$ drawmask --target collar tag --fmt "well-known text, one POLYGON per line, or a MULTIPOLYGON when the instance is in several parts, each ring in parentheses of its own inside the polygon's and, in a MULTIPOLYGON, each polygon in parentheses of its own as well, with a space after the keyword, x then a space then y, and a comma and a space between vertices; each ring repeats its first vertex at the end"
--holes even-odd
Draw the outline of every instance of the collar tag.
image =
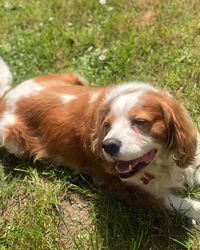
POLYGON ((141 177, 140 180, 143 181, 143 182, 146 186, 152 179, 154 179, 156 178, 152 175, 147 173, 143 174, 146 176, 141 177))

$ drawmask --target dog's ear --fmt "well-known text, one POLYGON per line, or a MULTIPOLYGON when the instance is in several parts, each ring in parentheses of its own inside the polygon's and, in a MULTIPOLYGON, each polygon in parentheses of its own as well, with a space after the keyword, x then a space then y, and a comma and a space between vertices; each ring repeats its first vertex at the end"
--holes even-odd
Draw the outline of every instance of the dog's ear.
POLYGON ((180 167, 186 167, 193 162, 195 156, 197 145, 197 130, 192 120, 188 114, 185 108, 175 100, 167 94, 164 94, 160 103, 164 121, 166 128, 166 139, 165 143, 167 148, 173 153, 173 157, 176 163, 180 167))
POLYGON ((97 155, 101 157, 102 155, 102 142, 104 137, 103 124, 104 119, 105 119, 109 112, 109 109, 110 103, 104 103, 100 105, 99 106, 96 111, 96 114, 94 118, 94 122, 92 131, 91 136, 91 141, 92 151, 97 155))

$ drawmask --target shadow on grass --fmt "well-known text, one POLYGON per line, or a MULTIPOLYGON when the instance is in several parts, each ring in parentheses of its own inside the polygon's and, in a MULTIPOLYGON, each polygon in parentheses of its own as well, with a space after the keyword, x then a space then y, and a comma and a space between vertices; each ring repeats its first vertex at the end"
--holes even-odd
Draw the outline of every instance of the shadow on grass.
MULTIPOLYGON (((127 205, 122 201, 119 200, 113 192, 107 187, 97 187, 93 185, 90 177, 83 175, 72 175, 70 171, 64 166, 56 167, 49 163, 43 161, 39 161, 34 165, 32 161, 19 159, 12 155, 1 149, 0 154, 1 164, 4 168, 4 175, 7 179, 7 183, 17 178, 22 180, 26 177, 29 178, 30 173, 29 169, 36 168, 39 176, 46 178, 50 181, 57 179, 63 182, 63 188, 67 188, 73 192, 78 193, 82 198, 83 202, 89 201, 93 204, 92 213, 92 234, 90 229, 88 230, 89 240, 93 247, 90 249, 176 249, 187 249, 192 236, 187 228, 191 227, 182 216, 178 214, 171 216, 164 209, 154 205, 154 209, 144 206, 135 208, 127 205)), ((74 236, 73 241, 78 249, 85 249, 82 240, 74 236)), ((63 221, 65 218, 59 212, 57 215, 62 217, 63 221)), ((62 197, 61 204, 66 197, 62 197)), ((67 219, 64 223, 66 227, 67 219)))

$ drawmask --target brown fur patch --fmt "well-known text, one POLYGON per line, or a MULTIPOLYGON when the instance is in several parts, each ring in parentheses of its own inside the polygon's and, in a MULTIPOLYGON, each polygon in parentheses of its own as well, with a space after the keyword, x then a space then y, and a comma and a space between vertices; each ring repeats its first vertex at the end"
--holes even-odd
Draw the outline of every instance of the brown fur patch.
POLYGON ((2 96, 0 99, 0 117, 2 117, 2 115, 6 108, 6 102, 4 98, 2 96))

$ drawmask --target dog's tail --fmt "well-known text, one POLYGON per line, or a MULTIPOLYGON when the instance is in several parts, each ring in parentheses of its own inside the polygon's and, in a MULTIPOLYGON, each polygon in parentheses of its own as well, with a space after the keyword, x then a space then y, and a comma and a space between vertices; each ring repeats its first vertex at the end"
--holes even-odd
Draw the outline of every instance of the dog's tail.
POLYGON ((11 87, 10 84, 12 80, 12 74, 9 68, 3 59, 0 56, 0 96, 2 96, 6 90, 7 90, 11 87))

